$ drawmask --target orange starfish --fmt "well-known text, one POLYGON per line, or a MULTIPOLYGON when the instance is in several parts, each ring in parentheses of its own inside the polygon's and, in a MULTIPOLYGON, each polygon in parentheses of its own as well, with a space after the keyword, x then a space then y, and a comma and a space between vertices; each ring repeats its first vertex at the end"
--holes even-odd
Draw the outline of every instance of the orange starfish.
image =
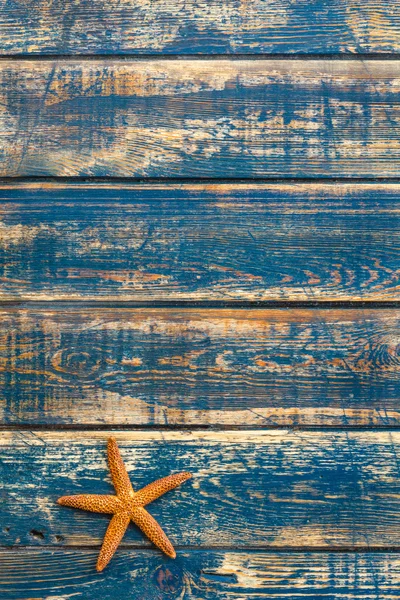
POLYGON ((68 496, 63 496, 57 500, 58 504, 93 512, 110 514, 114 515, 109 524, 98 559, 96 567, 98 571, 102 571, 110 561, 124 535, 131 519, 155 545, 171 558, 176 558, 176 553, 171 543, 162 529, 154 518, 143 507, 150 503, 168 491, 175 488, 191 477, 190 473, 184 472, 168 476, 155 481, 138 491, 134 492, 127 472, 119 451, 115 438, 111 437, 108 442, 108 459, 111 476, 117 495, 92 495, 88 494, 68 496))

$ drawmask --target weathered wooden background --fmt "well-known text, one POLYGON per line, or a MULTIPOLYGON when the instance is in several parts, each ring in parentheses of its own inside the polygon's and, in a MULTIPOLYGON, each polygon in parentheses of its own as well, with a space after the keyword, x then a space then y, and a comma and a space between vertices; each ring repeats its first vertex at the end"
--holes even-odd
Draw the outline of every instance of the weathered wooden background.
POLYGON ((400 3, 366 0, 222 0, 99 0, 8 0, 0 5, 0 600, 289 600, 395 600, 400 593, 400 3), (64 509, 54 502, 63 493, 111 492, 104 450, 111 430, 116 437, 136 488, 173 471, 192 470, 194 479, 150 506, 179 551, 175 562, 163 556, 132 526, 110 565, 100 576, 93 566, 109 517, 64 509))

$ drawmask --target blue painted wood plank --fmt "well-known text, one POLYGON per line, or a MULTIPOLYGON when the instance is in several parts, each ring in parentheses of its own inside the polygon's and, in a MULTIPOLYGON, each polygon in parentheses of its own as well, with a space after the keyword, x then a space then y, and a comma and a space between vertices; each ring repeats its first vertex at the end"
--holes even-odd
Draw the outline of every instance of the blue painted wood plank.
POLYGON ((398 344, 400 314, 398 310, 292 310, 128 309, 75 308, 69 306, 50 309, 1 309, 0 314, 0 422, 16 425, 85 425, 142 425, 309 426, 329 425, 344 427, 398 426, 400 422, 399 401, 400 348, 398 344))
POLYGON ((277 53, 337 53, 400 52, 400 38, 399 1, 366 0, 362 3, 352 0, 315 0, 311 2, 289 2, 285 0, 231 0, 227 1, 209 0, 203 4, 195 0, 133 1, 99 0, 94 4, 88 0, 70 1, 53 0, 50 10, 46 0, 9 1, 5 3, 0 16, 1 53, 6 54, 124 54, 128 53, 153 54, 277 53))
MULTIPOLYGON (((301 432, 283 430, 249 431, 128 431, 115 433, 135 489, 172 472, 191 470, 194 479, 148 506, 150 512, 161 524, 179 552, 187 546, 236 549, 278 547, 349 548, 398 547, 400 534, 400 488, 399 467, 400 431, 301 432)), ((0 477, 2 482, 0 512, 0 544, 7 547, 17 546, 64 545, 97 546, 101 543, 110 517, 58 506, 55 501, 61 495, 83 493, 112 493, 106 459, 107 432, 73 431, 26 431, 3 431, 0 436, 0 477)), ((151 546, 138 529, 131 525, 124 538, 124 544, 137 547, 151 546)))
POLYGON ((0 158, 0 176, 52 175, 65 176, 204 177, 208 178, 229 177, 379 177, 400 175, 400 149, 398 131, 400 108, 398 101, 400 62, 394 61, 180 60, 80 60, 70 61, 3 61, 0 65, 0 132, 3 140, 0 158))
POLYGON ((29 183, 0 186, 0 298, 4 300, 20 299, 215 300, 398 300, 400 268, 400 186, 396 184, 268 184, 158 185, 29 183))
POLYGON ((264 600, 268 598, 287 600, 300 596, 306 600, 325 600, 341 597, 351 600, 393 600, 398 597, 400 581, 400 560, 395 554, 369 552, 365 554, 335 553, 330 554, 216 551, 200 551, 180 552, 175 561, 165 559, 156 552, 141 550, 120 550, 104 573, 95 572, 96 552, 85 550, 24 551, 2 551, 0 555, 0 591, 2 600, 48 600, 52 598, 70 600, 114 600, 119 597, 128 600, 224 600, 264 600))

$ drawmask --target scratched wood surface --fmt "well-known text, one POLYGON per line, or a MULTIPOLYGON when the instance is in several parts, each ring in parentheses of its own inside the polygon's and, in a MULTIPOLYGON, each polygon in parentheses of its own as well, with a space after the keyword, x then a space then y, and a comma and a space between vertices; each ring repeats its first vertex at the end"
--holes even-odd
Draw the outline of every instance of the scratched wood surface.
POLYGON ((186 53, 190 54, 241 53, 350 53, 385 52, 398 53, 400 49, 400 34, 399 1, 347 0, 329 2, 318 0, 311 2, 288 2, 284 0, 231 0, 227 2, 212 0, 202 3, 195 0, 165 0, 154 2, 150 0, 111 0, 68 2, 42 0, 10 1, 4 3, 0 16, 1 54, 147 54, 169 54, 186 53))
POLYGON ((312 600, 400 600, 400 397, 399 288, 400 210, 400 2, 364 1, 209 0, 98 0, 8 0, 0 6, 0 270, 0 600, 252 600, 300 598, 312 600), (106 460, 106 440, 114 430, 135 489, 171 472, 190 469, 194 478, 149 507, 179 551, 175 562, 164 557, 132 525, 109 568, 99 576, 93 566, 110 517, 60 507, 54 501, 63 494, 112 492, 106 460), (261 308, 256 302, 280 300, 282 308, 261 308), (323 302, 340 300, 341 308, 328 308, 323 302), (298 308, 297 301, 314 301, 311 308, 298 308))
POLYGON ((400 348, 399 341, 400 311, 368 309, 317 310, 293 309, 268 310, 252 309, 150 309, 66 308, 3 308, 0 312, 0 422, 12 424, 173 425, 321 426, 398 426, 400 422, 399 401, 400 348))
POLYGON ((400 142, 398 132, 400 117, 400 61, 242 60, 79 60, 1 61, 0 66, 0 129, 2 140, 0 176, 68 176, 205 177, 351 177, 400 176, 400 142))
MULTIPOLYGON (((299 547, 326 549, 331 547, 367 549, 371 547, 388 548, 399 546, 400 524, 399 431, 373 431, 303 432, 286 430, 224 431, 117 431, 116 436, 134 487, 139 489, 149 482, 173 472, 191 470, 194 478, 150 506, 149 511, 162 524, 174 545, 183 549, 187 546, 214 548, 299 547)), ((0 436, 2 496, 0 542, 2 546, 99 546, 109 521, 108 516, 60 507, 55 501, 61 495, 83 493, 110 493, 112 489, 106 464, 107 431, 3 431, 0 436)), ((150 548, 150 543, 132 525, 124 537, 124 544, 150 548)))
POLYGON ((217 184, 199 185, 165 184, 161 185, 97 184, 30 184, 0 185, 0 299, 57 299, 190 300, 318 300, 395 300, 399 298, 400 254, 400 184, 217 184))
POLYGON ((119 597, 128 600, 262 600, 269 598, 286 600, 300 596, 307 600, 328 600, 340 598, 351 600, 393 600, 399 598, 400 574, 400 561, 398 555, 369 552, 365 554, 353 553, 328 554, 219 551, 181 551, 175 561, 165 559, 158 554, 144 550, 119 550, 113 559, 112 570, 98 575, 93 567, 96 561, 96 550, 79 550, 55 551, 41 550, 34 553, 26 550, 17 552, 3 551, 0 555, 0 594, 11 600, 30 600, 40 598, 63 600, 114 600, 119 597))

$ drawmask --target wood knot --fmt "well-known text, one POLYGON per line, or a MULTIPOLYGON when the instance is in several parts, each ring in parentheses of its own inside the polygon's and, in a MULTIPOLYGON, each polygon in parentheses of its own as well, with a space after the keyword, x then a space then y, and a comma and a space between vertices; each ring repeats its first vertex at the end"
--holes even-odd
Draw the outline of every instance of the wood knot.
POLYGON ((183 588, 184 583, 183 580, 183 572, 178 564, 174 564, 174 565, 170 567, 162 566, 158 568, 155 572, 154 576, 154 580, 157 587, 165 594, 169 595, 176 594, 180 592, 183 588))
POLYGON ((101 349, 94 347, 89 350, 91 352, 80 350, 77 348, 68 348, 59 350, 52 356, 51 363, 54 370, 65 375, 82 378, 89 378, 96 374, 102 367, 103 361, 103 353, 101 349))
POLYGON ((356 362, 356 369, 359 371, 369 372, 373 371, 377 372, 382 371, 398 371, 400 368, 400 337, 396 335, 387 335, 378 338, 372 339, 369 345, 364 350, 356 362))

